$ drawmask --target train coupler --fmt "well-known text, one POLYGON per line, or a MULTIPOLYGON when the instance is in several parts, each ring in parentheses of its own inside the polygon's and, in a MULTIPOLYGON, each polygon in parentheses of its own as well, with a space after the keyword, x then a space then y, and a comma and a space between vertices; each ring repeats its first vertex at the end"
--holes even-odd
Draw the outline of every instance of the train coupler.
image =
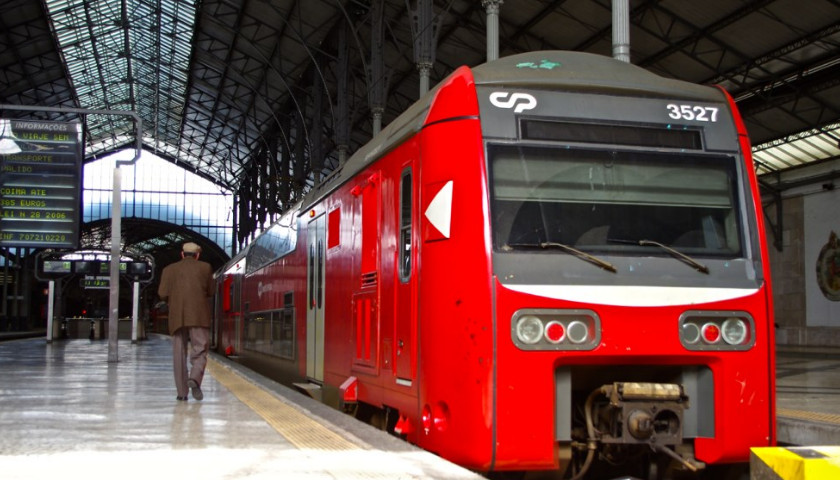
POLYGON ((679 445, 682 441, 683 412, 688 406, 689 400, 683 389, 682 385, 661 383, 617 382, 600 387, 600 393, 609 400, 608 404, 602 403, 592 405, 596 411, 590 412, 600 427, 600 442, 608 443, 667 445, 679 445))

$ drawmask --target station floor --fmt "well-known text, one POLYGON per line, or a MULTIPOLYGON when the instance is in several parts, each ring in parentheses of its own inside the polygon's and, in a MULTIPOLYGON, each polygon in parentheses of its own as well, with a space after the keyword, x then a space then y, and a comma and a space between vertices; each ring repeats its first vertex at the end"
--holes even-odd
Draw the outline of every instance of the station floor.
POLYGON ((777 434, 780 443, 792 445, 829 445, 840 446, 840 349, 779 347, 777 351, 776 373, 777 411, 777 434))
POLYGON ((0 479, 115 479, 119 480, 208 479, 478 479, 483 478, 432 455, 261 377, 249 379, 250 373, 217 357, 211 358, 202 387, 204 401, 176 401, 171 364, 171 345, 168 337, 153 335, 141 342, 120 341, 117 349, 119 362, 108 362, 108 341, 62 340, 47 344, 43 338, 0 342, 0 479))
MULTIPOLYGON (((0 479, 134 479, 153 480, 174 478, 235 479, 283 478, 288 479, 478 479, 482 478, 286 388, 212 354, 203 386, 204 401, 176 402, 171 367, 171 346, 168 336, 151 335, 142 342, 119 341, 117 362, 108 362, 107 340, 63 340, 46 343, 43 337, 0 342, 0 479)), ((777 356, 777 424, 780 443, 794 445, 840 445, 840 350, 779 349, 777 356)))

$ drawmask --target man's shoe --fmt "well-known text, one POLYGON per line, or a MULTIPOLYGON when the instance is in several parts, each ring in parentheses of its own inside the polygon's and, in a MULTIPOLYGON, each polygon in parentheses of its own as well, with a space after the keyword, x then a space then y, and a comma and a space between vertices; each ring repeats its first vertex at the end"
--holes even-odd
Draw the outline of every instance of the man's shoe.
POLYGON ((188 397, 186 396, 178 396, 177 395, 176 400, 181 401, 187 401, 188 399, 188 397))
POLYGON ((194 399, 199 401, 203 399, 203 394, 198 383, 194 379, 188 380, 188 385, 191 390, 192 395, 194 399))

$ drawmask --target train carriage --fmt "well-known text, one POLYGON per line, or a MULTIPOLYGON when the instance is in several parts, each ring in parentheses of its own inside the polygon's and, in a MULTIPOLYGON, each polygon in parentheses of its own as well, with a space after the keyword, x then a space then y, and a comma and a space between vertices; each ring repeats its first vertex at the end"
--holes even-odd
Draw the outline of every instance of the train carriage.
MULTIPOLYGON (((473 68, 459 68, 368 143, 248 248, 246 272, 219 288, 223 297, 241 286, 242 300, 220 307, 219 329, 241 314, 239 358, 328 402, 370 416, 408 441, 480 472, 554 470, 578 476, 610 464, 622 465, 618 471, 657 476, 747 461, 750 447, 775 444, 772 307, 760 201, 745 129, 730 97, 720 89, 661 78, 635 66, 591 54, 551 51, 510 56, 473 68)), ((233 335, 227 333, 218 346, 231 352, 233 335)))

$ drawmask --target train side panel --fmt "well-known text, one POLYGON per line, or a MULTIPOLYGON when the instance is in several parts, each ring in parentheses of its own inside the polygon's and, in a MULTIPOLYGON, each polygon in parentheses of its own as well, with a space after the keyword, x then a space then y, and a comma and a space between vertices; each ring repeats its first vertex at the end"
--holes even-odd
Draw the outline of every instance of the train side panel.
POLYGON ((406 282, 401 282, 396 258, 398 254, 400 193, 404 175, 412 170, 418 155, 415 141, 409 140, 363 171, 313 208, 317 216, 322 210, 327 212, 328 247, 326 259, 325 365, 324 382, 328 387, 339 387, 352 377, 357 380, 358 400, 379 407, 387 406, 401 410, 416 409, 416 388, 414 384, 416 363, 416 341, 411 326, 416 323, 416 311, 397 312, 397 296, 415 284, 413 277, 406 282), (410 327, 404 336, 397 338, 396 333, 404 322, 410 327), (400 367, 403 361, 408 362, 407 367, 400 367))
MULTIPOLYGON (((237 353, 241 361, 258 372, 285 383, 299 382, 305 380, 306 366, 306 249, 307 231, 299 220, 296 210, 288 213, 281 230, 290 236, 294 236, 294 248, 284 251, 283 255, 264 266, 246 265, 246 273, 241 278, 241 315, 240 338, 241 347, 237 353)), ((249 255, 246 262, 252 262, 256 255, 249 255)), ((255 249, 256 241, 250 248, 255 249)))
POLYGON ((420 244, 419 309, 421 407, 428 420, 418 419, 421 427, 408 439, 459 464, 479 470, 490 469, 493 459, 493 366, 495 362, 493 347, 491 276, 487 180, 476 97, 472 77, 467 74, 453 77, 440 91, 422 134, 420 193, 420 244))

